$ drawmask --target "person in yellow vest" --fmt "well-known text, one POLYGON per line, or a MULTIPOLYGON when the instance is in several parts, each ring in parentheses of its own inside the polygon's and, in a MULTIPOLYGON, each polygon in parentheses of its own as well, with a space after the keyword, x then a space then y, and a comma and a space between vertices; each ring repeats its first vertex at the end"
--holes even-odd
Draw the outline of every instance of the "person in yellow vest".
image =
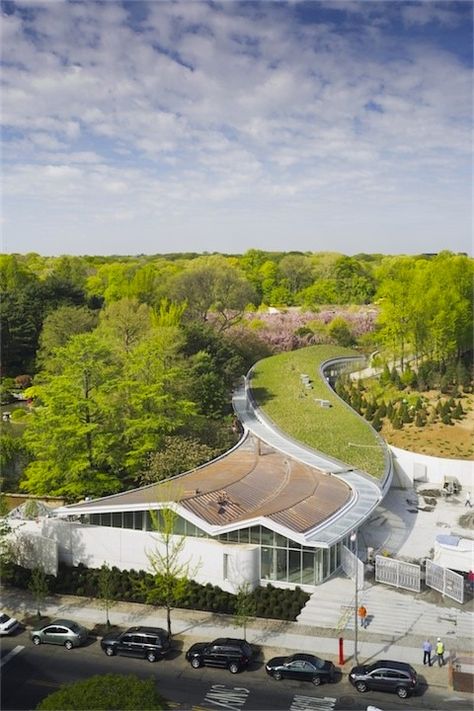
POLYGON ((444 665, 444 644, 438 636, 435 651, 436 649, 436 653, 438 660, 438 664, 440 667, 444 665))

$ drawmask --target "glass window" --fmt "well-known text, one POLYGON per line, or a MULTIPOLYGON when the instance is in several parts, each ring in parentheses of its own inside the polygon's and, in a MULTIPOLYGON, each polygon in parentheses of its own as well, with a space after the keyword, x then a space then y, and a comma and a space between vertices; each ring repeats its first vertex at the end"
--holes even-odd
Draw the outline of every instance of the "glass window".
POLYGON ((322 549, 323 557, 323 579, 326 579, 330 574, 331 573, 330 568, 330 553, 329 549, 322 549))
POLYGON ((276 533, 275 536, 275 545, 279 547, 285 548, 288 547, 288 539, 280 534, 276 533))
POLYGON ((101 525, 101 514, 95 513, 90 515, 90 524, 93 525, 101 525))
POLYGON ((112 514, 112 526, 114 527, 121 528, 122 526, 122 512, 115 512, 113 513, 112 514))
POLYGON ((143 530, 143 513, 145 513, 141 511, 138 511, 134 512, 134 528, 137 530, 143 530))
POLYGON ((288 576, 287 563, 287 549, 276 549, 276 580, 286 581, 288 576))
POLYGON ((123 526, 124 528, 133 529, 134 527, 134 512, 133 512, 128 511, 123 513, 123 526))
POLYGON ((234 542, 238 543, 239 541, 239 532, 238 530, 236 531, 230 531, 228 534, 228 538, 229 542, 234 542))
POLYGON ((289 550, 288 563, 288 578, 289 582, 296 583, 301 583, 301 551, 289 550))
POLYGON ((322 549, 315 549, 314 553, 315 563, 315 582, 316 584, 320 583, 323 579, 322 556, 322 549))
POLYGON ((101 525, 106 526, 111 526, 111 514, 109 513, 104 513, 102 514, 101 515, 101 525))
POLYGON ((250 533, 250 543, 255 544, 260 544, 260 526, 254 526, 249 529, 250 533))
POLYGON ((221 533, 218 537, 218 540, 222 542, 227 542, 228 540, 228 534, 226 533, 222 534, 221 533))
POLYGON ((303 584, 314 585, 315 581, 314 568, 314 557, 315 559, 314 548, 311 552, 303 551, 302 556, 302 579, 301 581, 303 584))
POLYGON ((262 545, 267 546, 273 546, 274 544, 274 532, 262 526, 261 531, 261 541, 262 545))
POLYGON ((174 527, 174 533, 178 535, 185 535, 186 531, 186 528, 185 519, 180 516, 177 516, 175 520, 174 527))
POLYGON ((249 530, 250 529, 246 528, 245 529, 241 529, 239 532, 239 542, 244 544, 248 544, 249 542, 249 530))
POLYGON ((266 547, 261 547, 261 579, 274 579, 273 568, 273 557, 274 549, 266 547))
POLYGON ((186 535, 189 536, 195 536, 197 535, 196 530, 197 532, 196 526, 188 521, 186 521, 186 535))

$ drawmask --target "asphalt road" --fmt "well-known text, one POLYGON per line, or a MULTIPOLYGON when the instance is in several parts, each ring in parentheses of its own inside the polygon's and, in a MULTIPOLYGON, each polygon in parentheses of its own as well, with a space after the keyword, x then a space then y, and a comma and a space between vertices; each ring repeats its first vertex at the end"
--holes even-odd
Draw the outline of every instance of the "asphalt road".
POLYGON ((472 711, 472 700, 467 695, 424 689, 420 695, 404 701, 393 695, 369 692, 362 695, 353 689, 345 679, 335 684, 313 687, 310 683, 291 681, 276 682, 267 676, 262 665, 258 664, 249 670, 234 676, 227 671, 207 668, 193 670, 179 651, 167 659, 151 664, 145 660, 117 656, 112 658, 107 658, 96 641, 91 641, 87 646, 69 651, 63 648, 49 645, 32 646, 28 633, 24 632, 1 640, 1 707, 3 711, 34 710, 40 700, 65 683, 86 678, 95 674, 114 673, 132 673, 144 678, 155 677, 159 692, 169 700, 181 704, 185 708, 239 711, 365 711, 369 704, 385 711, 424 709, 440 711, 472 711))

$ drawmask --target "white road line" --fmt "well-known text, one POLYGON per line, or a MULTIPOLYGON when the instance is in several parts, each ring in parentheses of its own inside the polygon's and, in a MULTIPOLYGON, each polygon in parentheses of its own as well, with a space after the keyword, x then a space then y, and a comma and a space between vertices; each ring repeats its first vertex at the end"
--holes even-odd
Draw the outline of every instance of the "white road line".
POLYGON ((7 664, 10 660, 24 649, 24 646, 18 645, 20 646, 17 646, 13 649, 0 660, 0 668, 7 664))

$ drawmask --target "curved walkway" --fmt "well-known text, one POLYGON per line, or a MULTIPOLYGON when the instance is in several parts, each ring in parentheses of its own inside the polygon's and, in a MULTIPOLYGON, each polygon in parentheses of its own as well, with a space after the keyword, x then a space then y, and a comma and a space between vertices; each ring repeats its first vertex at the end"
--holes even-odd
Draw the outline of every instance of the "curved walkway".
POLYGON ((362 472, 347 468, 344 463, 313 450, 289 438, 264 416, 261 411, 253 402, 245 379, 233 393, 233 404, 234 410, 243 427, 272 447, 288 456, 338 477, 346 482, 351 488, 353 495, 348 503, 329 519, 313 530, 308 539, 322 547, 331 546, 361 526, 367 519, 383 498, 383 493, 377 484, 362 472))

